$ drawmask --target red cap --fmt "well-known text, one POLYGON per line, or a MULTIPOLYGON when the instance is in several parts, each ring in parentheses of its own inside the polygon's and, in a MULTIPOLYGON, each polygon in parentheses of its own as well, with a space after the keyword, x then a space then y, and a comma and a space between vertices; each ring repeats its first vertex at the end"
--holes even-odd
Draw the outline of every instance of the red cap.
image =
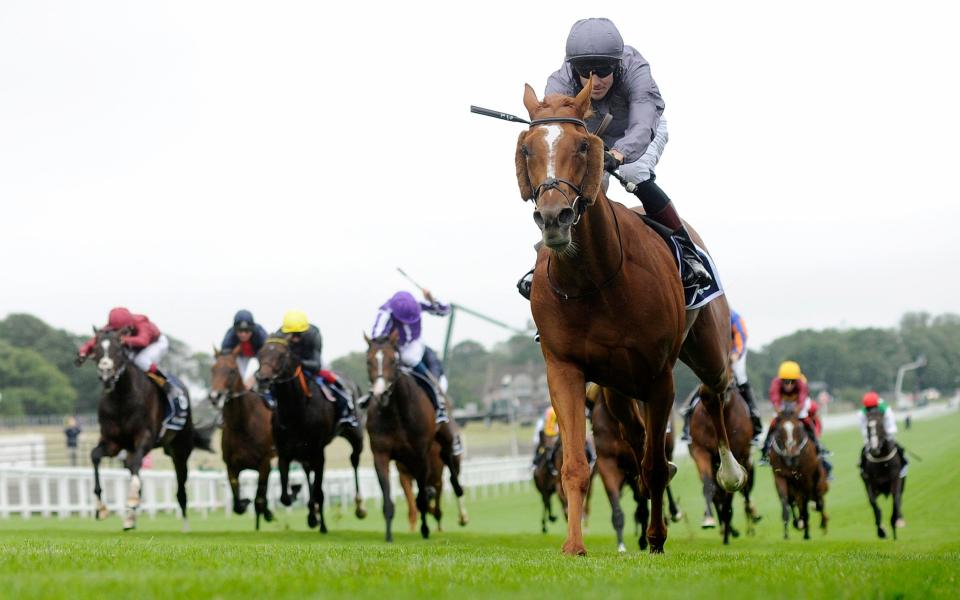
POLYGON ((871 391, 866 393, 863 397, 862 402, 864 407, 869 408, 878 406, 879 402, 879 396, 875 391, 871 391))
POLYGON ((107 326, 106 328, 110 330, 119 330, 134 325, 134 319, 132 314, 127 308, 121 307, 115 307, 109 313, 107 326))

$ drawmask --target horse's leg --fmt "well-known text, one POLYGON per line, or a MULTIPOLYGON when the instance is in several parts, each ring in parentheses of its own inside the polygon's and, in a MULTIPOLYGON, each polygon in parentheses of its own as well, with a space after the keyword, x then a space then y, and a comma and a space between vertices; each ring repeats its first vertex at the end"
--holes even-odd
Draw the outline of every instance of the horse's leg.
POLYGON ((374 466, 382 492, 383 504, 383 513, 386 525, 385 542, 393 542, 392 529, 392 521, 394 514, 394 505, 390 491, 389 454, 382 452, 374 452, 374 466))
POLYGON ((667 485, 666 491, 670 516, 671 521, 675 523, 680 521, 683 517, 683 514, 674 498, 670 485, 667 485))
POLYGON ((647 534, 647 529, 649 524, 650 512, 648 505, 648 500, 639 493, 639 487, 636 487, 634 497, 636 504, 636 508, 634 517, 635 522, 639 524, 639 530, 638 543, 640 550, 646 550, 649 544, 649 540, 647 534))
POLYGON ((892 485, 892 503, 891 526, 894 540, 897 540, 897 529, 904 526, 905 522, 902 517, 901 511, 902 493, 902 485, 903 479, 899 477, 899 472, 895 474, 896 479, 892 485))
POLYGON ((805 495, 801 499, 800 516, 804 533, 803 540, 810 540, 809 529, 809 504, 810 500, 805 495))
POLYGON ((615 531, 617 542, 617 550, 621 553, 626 552, 626 547, 623 538, 625 519, 620 500, 620 495, 624 480, 624 475, 617 465, 615 459, 607 456, 597 456, 597 467, 611 507, 611 517, 612 525, 615 531))
POLYGON ((268 506, 267 497, 267 493, 270 471, 270 460, 268 455, 262 460, 258 470, 258 482, 257 491, 255 499, 256 525, 257 530, 259 530, 260 520, 261 514, 267 522, 273 521, 273 515, 268 506))
POLYGON ((415 502, 415 498, 412 489, 412 478, 410 474, 405 471, 400 471, 399 476, 400 484, 406 500, 408 508, 408 517, 409 531, 412 533, 416 531, 417 512, 415 502))
POLYGON ((289 457, 286 457, 281 454, 278 454, 278 467, 280 478, 281 490, 280 503, 288 507, 292 505, 293 499, 289 492, 289 470, 291 461, 289 457))
POLYGON ((185 429, 186 435, 181 434, 174 438, 172 451, 170 455, 174 464, 177 481, 177 498, 183 520, 182 531, 187 532, 190 530, 187 512, 187 504, 186 483, 188 475, 188 469, 187 462, 192 449, 192 441, 188 436, 191 432, 185 429))
POLYGON ((94 469, 94 492, 96 500, 95 518, 98 520, 104 519, 109 515, 109 510, 102 500, 102 490, 100 481, 99 470, 100 462, 104 456, 116 456, 119 450, 117 446, 113 443, 101 438, 97 446, 91 452, 91 459, 94 469))
POLYGON ((141 502, 142 483, 139 474, 144 456, 152 449, 153 433, 146 430, 135 442, 133 451, 127 457, 125 465, 132 475, 128 485, 126 504, 126 510, 123 522, 124 531, 134 529, 136 525, 137 512, 141 502))
POLYGON ((783 477, 775 476, 775 485, 782 507, 783 535, 784 540, 788 540, 789 525, 791 518, 791 512, 789 500, 789 492, 786 480, 783 477))
POLYGON ((665 441, 666 431, 674 396, 674 385, 671 370, 666 370, 649 384, 644 405, 646 410, 644 422, 646 431, 643 461, 641 465, 641 479, 646 485, 649 492, 651 520, 647 530, 651 553, 663 553, 667 535, 667 529, 663 514, 663 498, 665 489, 677 468, 666 460, 665 441))
POLYGON ((543 507, 542 516, 542 533, 546 534, 548 532, 547 525, 547 521, 554 522, 555 518, 552 514, 551 498, 552 494, 548 491, 541 491, 541 499, 543 507))
POLYGON ((702 492, 705 503, 704 517, 701 526, 704 529, 711 529, 717 527, 717 520, 713 514, 713 500, 716 489, 712 463, 711 453, 701 446, 692 443, 690 447, 690 453, 696 465, 702 484, 702 492))
POLYGON ((319 517, 319 532, 325 535, 328 531, 325 521, 324 510, 324 495, 322 487, 325 459, 323 450, 321 450, 318 460, 318 464, 314 465, 313 497, 319 517))
POLYGON ((355 516, 360 519, 366 518, 367 512, 362 495, 360 490, 358 468, 363 447, 363 434, 360 429, 352 427, 348 427, 344 429, 349 431, 349 437, 345 436, 350 444, 352 449, 350 459, 354 474, 355 490, 355 516))
POLYGON ((568 502, 568 512, 567 537, 562 547, 564 553, 570 555, 585 555, 586 551, 582 537, 581 522, 583 503, 590 471, 584 452, 586 431, 585 416, 585 385, 583 372, 576 366, 559 362, 545 353, 548 384, 552 404, 555 410, 560 428, 560 435, 563 442, 563 463, 561 472, 562 484, 568 502))
POLYGON ((427 451, 419 454, 424 459, 413 466, 412 474, 417 483, 418 489, 416 500, 417 508, 420 514, 420 518, 421 524, 420 528, 421 536, 425 539, 429 539, 429 528, 427 520, 427 516, 429 511, 429 503, 427 475, 428 469, 427 463, 429 451, 429 446, 427 451))
POLYGON ((865 480, 864 481, 869 502, 874 514, 876 530, 879 538, 884 539, 886 538, 886 533, 882 525, 882 513, 877 500, 877 494, 870 482, 865 480))
POLYGON ((716 474, 717 481, 727 492, 735 492, 742 488, 747 480, 747 473, 739 464, 731 450, 724 419, 723 403, 726 392, 713 392, 705 385, 701 385, 700 389, 701 401, 710 417, 717 435, 718 449, 720 460, 720 466, 716 474))
MULTIPOLYGON (((461 465, 461 456, 455 456, 451 453, 447 466, 449 470, 449 479, 458 503, 458 521, 460 526, 466 526, 470 520, 465 506, 464 495, 464 491, 459 480, 461 465)), ((439 511, 441 495, 439 489, 437 492, 437 506, 439 511)))
POLYGON ((230 485, 233 498, 233 512, 236 514, 243 514, 249 505, 250 501, 241 498, 241 491, 239 487, 239 478, 240 470, 232 465, 228 465, 227 470, 228 480, 230 485))

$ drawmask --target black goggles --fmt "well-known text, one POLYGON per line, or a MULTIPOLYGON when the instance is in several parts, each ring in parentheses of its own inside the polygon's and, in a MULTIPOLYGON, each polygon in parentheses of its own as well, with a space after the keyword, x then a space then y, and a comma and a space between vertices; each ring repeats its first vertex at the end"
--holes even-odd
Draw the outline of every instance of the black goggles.
POLYGON ((615 70, 617 65, 614 63, 609 63, 595 64, 584 63, 580 64, 573 64, 572 66, 574 71, 581 77, 587 79, 594 75, 601 78, 611 75, 615 70))

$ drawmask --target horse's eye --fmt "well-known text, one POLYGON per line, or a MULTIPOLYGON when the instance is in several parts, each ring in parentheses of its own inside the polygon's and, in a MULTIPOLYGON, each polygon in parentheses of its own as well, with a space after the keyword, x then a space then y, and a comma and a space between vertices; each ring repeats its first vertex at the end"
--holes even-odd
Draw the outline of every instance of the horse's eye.
POLYGON ((521 146, 521 154, 526 157, 530 157, 530 152, 527 146, 525 144, 521 146))
POLYGON ((581 140, 580 144, 578 149, 579 153, 584 154, 588 151, 589 147, 589 144, 587 140, 581 140))

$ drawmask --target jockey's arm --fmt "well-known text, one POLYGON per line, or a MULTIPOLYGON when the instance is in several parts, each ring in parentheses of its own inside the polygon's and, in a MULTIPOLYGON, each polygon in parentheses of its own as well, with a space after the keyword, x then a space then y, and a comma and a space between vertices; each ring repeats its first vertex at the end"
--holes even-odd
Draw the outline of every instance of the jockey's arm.
POLYGON ((382 307, 378 312, 372 327, 370 337, 374 339, 385 337, 390 333, 393 327, 393 320, 391 310, 382 307))
POLYGON ((863 439, 865 444, 869 443, 867 426, 868 422, 865 411, 859 411, 859 425, 861 433, 863 439))
POLYGON ((886 435, 889 439, 893 439, 893 438, 897 432, 897 427, 894 414, 892 408, 888 407, 884 414, 884 426, 886 435))

